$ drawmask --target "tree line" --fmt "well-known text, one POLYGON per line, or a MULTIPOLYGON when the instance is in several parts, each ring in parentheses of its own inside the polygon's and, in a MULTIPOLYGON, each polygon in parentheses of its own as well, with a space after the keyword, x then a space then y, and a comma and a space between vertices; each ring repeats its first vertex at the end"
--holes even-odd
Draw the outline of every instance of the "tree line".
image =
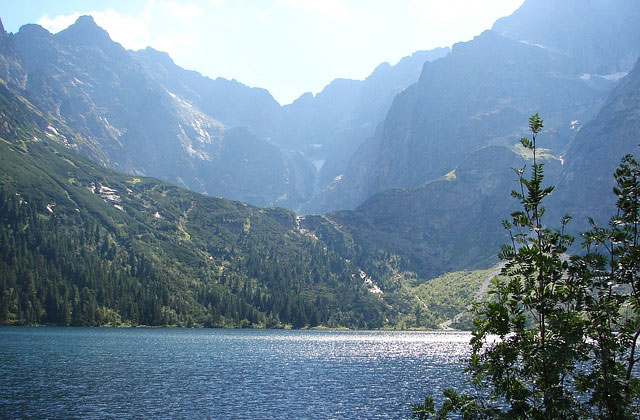
POLYGON ((380 328, 389 317, 387 306, 354 278, 355 266, 321 242, 310 239, 303 243, 277 243, 268 235, 240 235, 222 261, 223 270, 212 269, 210 265, 193 263, 180 248, 175 251, 177 257, 151 253, 154 242, 165 239, 166 233, 144 232, 145 241, 137 240, 135 232, 126 235, 105 227, 97 217, 77 212, 50 211, 41 203, 23 196, 7 183, 0 184, 0 325, 120 325, 236 327, 280 327, 288 325, 297 328, 321 326, 362 328, 380 328))

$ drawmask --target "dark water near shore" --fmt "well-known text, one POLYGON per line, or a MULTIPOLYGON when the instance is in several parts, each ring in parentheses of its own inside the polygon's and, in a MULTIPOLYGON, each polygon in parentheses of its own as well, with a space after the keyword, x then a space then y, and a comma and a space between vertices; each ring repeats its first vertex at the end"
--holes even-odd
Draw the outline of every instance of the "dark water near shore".
POLYGON ((411 402, 420 402, 424 396, 460 384, 461 361, 468 353, 469 334, 436 332, 381 332, 179 329, 16 328, 0 328, 0 418, 7 419, 353 419, 395 419, 410 418, 411 402))

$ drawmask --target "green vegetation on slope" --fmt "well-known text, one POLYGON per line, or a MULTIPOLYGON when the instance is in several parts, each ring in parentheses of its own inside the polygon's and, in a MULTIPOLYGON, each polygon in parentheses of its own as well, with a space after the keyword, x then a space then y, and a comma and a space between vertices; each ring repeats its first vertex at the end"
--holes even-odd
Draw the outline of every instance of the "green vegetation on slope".
POLYGON ((120 174, 96 165, 65 147, 65 139, 76 135, 57 120, 55 129, 25 98, 13 95, 3 84, 0 88, 0 114, 4 122, 0 128, 0 324, 147 325, 195 325, 225 327, 265 327, 438 328, 439 323, 470 305, 463 295, 474 296, 475 284, 463 276, 454 295, 448 296, 438 280, 421 285, 406 260, 371 241, 355 240, 352 231, 328 216, 299 217, 284 209, 260 209, 242 203, 199 195, 154 179, 120 174))
MULTIPOLYGON (((294 213, 280 209, 260 209, 240 203, 202 196, 153 179, 127 176, 104 169, 68 150, 57 141, 46 139, 47 122, 21 98, 12 95, 2 87, 0 94, 3 125, 0 129, 0 307, 0 324, 69 324, 94 325, 117 324, 235 326, 318 326, 375 328, 392 325, 398 313, 360 277, 361 268, 312 235, 299 229, 294 213)), ((50 137, 61 137, 62 128, 54 132, 50 137)))
POLYGON ((438 326, 444 323, 448 326, 459 329, 471 329, 469 310, 473 301, 479 298, 478 294, 484 289, 487 281, 491 279, 494 269, 487 270, 463 271, 449 273, 419 285, 415 290, 416 297, 424 304, 422 308, 418 307, 416 314, 416 323, 420 325, 424 324, 438 326))

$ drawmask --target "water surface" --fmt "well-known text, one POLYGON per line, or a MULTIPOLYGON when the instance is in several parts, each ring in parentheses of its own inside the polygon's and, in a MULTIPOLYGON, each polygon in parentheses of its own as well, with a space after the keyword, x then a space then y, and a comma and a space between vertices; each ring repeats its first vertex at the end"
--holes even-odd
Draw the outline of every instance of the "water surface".
POLYGON ((450 332, 388 332, 180 329, 47 328, 9 327, 0 329, 0 418, 13 419, 388 419, 410 418, 411 403, 420 402, 426 394, 439 394, 442 389, 460 385, 462 364, 461 359, 468 355, 470 334, 450 332))

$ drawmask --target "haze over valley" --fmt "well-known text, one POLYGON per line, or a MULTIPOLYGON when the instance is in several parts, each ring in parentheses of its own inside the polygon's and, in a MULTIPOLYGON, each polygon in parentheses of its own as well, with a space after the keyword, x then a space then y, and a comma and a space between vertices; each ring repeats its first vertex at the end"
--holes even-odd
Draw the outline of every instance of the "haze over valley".
MULTIPOLYGON (((151 48, 132 51, 113 41, 91 16, 81 16, 70 26, 54 35, 37 24, 25 24, 16 34, 1 30, 0 68, 4 108, 3 182, 7 206, 16 197, 35 205, 25 212, 66 226, 66 218, 80 218, 100 232, 89 247, 98 259, 105 258, 101 243, 106 239, 119 266, 133 281, 141 278, 133 260, 155 261, 149 275, 171 290, 177 288, 171 267, 183 265, 196 282, 180 286, 193 307, 178 309, 174 294, 143 286, 158 314, 125 313, 121 297, 104 300, 102 285, 80 275, 73 281, 54 263, 55 283, 64 290, 56 307, 71 305, 71 295, 86 288, 96 300, 94 311, 110 314, 89 323, 126 322, 222 325, 295 323, 292 315, 265 302, 287 291, 293 300, 301 299, 301 290, 312 290, 296 310, 304 312, 297 326, 334 325, 372 327, 417 325, 415 308, 429 311, 414 296, 416 286, 449 272, 488 268, 497 262, 496 251, 507 237, 499 222, 516 207, 509 196, 514 180, 511 168, 526 166, 530 158, 517 142, 527 131, 527 116, 537 112, 545 118, 542 136, 547 181, 557 186, 549 207, 576 215, 573 231, 581 230, 590 216, 602 222, 613 209, 610 178, 621 156, 634 152, 640 47, 639 10, 632 1, 617 1, 602 14, 603 2, 566 2, 556 8, 549 0, 527 1, 514 13, 469 41, 409 55, 394 65, 380 64, 364 80, 336 79, 316 95, 305 94, 283 107, 265 89, 251 88, 235 80, 211 79, 176 65, 168 54, 151 48), (212 297, 193 292, 193 284, 227 294, 255 312, 251 317, 208 313, 212 297), (291 288, 281 268, 265 277, 264 267, 251 267, 251 252, 273 256, 275 265, 282 265, 278 252, 291 253, 291 280, 300 285, 291 288), (346 287, 372 304, 350 309, 350 303, 336 301, 336 288, 346 287), (314 250, 303 263, 297 247, 306 241, 341 267, 319 263, 314 250), (331 308, 320 318, 308 311, 326 297, 331 308), (217 214, 210 206, 239 212, 231 219, 217 214), (338 307, 354 319, 347 321, 335 314, 338 307), (159 247, 148 247, 149 234, 156 238, 159 247), (319 264, 317 274, 310 274, 308 264, 319 264), (233 223, 229 235, 223 234, 225 223, 233 223), (271 236, 251 236, 264 228, 271 236), (239 284, 224 279, 231 272, 239 284), (594 202, 587 191, 599 191, 594 202), (175 243, 186 250, 176 255, 175 243)), ((2 323, 69 322, 74 309, 66 306, 64 316, 45 310, 46 288, 36 291, 28 317, 20 302, 22 273, 5 257, 11 285, 5 282, 2 323)), ((39 256, 43 247, 28 248, 35 258, 58 258, 39 256)), ((423 326, 435 326, 444 319, 442 313, 423 326)), ((7 229, 18 214, 8 213, 5 221, 7 229)))
POLYGON ((640 338, 640 165, 636 160, 640 127, 640 6, 637 0, 527 0, 472 2, 305 0, 226 1, 60 2, 45 0, 0 8, 0 418, 340 418, 434 418, 437 409, 474 418, 638 418, 637 353, 640 338))

